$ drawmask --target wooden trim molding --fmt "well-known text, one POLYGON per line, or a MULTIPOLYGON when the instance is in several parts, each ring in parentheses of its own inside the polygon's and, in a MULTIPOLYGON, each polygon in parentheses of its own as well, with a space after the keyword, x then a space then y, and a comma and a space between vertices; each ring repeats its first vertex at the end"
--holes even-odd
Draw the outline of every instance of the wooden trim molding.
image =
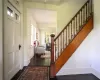
POLYGON ((55 35, 53 34, 51 34, 51 58, 50 71, 50 78, 54 78, 56 74, 55 73, 55 68, 54 55, 54 39, 55 35))

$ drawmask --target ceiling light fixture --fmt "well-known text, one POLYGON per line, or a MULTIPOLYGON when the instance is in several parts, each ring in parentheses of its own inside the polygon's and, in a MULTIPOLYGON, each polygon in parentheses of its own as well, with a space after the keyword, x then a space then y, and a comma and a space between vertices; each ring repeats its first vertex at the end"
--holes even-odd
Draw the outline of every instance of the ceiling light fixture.
POLYGON ((45 4, 47 1, 48 0, 45 0, 45 4))

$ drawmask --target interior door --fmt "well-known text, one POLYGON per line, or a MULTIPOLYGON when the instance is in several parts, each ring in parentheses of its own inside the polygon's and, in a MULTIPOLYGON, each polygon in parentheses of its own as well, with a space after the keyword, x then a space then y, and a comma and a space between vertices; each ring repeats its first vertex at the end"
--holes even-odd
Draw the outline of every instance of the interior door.
POLYGON ((4 76, 5 80, 10 80, 20 69, 20 47, 21 49, 20 40, 20 14, 15 8, 14 9, 12 5, 8 4, 5 10, 4 26, 4 76))

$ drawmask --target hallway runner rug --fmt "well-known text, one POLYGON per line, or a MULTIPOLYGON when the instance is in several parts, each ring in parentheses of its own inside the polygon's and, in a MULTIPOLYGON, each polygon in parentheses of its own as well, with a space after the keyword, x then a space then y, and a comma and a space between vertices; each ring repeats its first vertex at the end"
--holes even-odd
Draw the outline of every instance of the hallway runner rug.
POLYGON ((49 80, 49 71, 48 67, 27 67, 18 79, 19 80, 49 80))

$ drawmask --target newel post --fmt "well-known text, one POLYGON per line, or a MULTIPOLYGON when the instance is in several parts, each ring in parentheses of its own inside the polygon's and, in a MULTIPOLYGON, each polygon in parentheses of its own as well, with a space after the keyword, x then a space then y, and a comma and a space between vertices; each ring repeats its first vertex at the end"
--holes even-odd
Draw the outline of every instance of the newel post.
POLYGON ((54 39, 55 35, 53 34, 51 34, 51 59, 50 72, 50 77, 53 78, 55 77, 55 67, 54 54, 54 39))

